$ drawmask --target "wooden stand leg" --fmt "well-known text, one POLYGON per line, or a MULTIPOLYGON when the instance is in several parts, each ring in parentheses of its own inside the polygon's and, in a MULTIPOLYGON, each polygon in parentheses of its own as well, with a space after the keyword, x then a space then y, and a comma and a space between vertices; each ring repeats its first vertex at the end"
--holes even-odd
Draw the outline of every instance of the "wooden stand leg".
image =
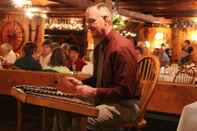
POLYGON ((22 103, 21 102, 17 100, 17 131, 22 131, 22 103))
POLYGON ((80 122, 79 120, 80 127, 80 131, 87 131, 87 117, 80 117, 80 122))
POLYGON ((73 117, 72 124, 72 129, 70 130, 75 131, 87 131, 87 118, 85 117, 79 116, 81 117, 73 117))
POLYGON ((42 111, 42 131, 46 131, 47 119, 47 108, 44 108, 43 106, 42 111))

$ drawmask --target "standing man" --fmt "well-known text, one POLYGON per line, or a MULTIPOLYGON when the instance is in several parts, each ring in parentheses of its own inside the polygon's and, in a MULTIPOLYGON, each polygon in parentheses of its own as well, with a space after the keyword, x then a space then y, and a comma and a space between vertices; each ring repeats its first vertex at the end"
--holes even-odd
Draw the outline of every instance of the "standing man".
POLYGON ((83 84, 79 81, 73 78, 66 78, 61 84, 59 89, 64 92, 73 91, 82 95, 95 99, 96 108, 98 108, 99 113, 97 118, 88 118, 88 129, 92 131, 93 130, 102 128, 111 127, 117 124, 130 121, 134 121, 137 116, 137 106, 134 101, 138 99, 138 96, 136 95, 137 89, 136 85, 137 85, 136 75, 137 69, 137 59, 134 46, 132 42, 122 36, 117 32, 112 29, 112 15, 110 11, 107 6, 103 3, 99 3, 99 4, 89 7, 86 12, 86 20, 88 28, 92 33, 95 40, 100 41, 95 45, 94 54, 94 74, 90 79, 83 81, 83 84))

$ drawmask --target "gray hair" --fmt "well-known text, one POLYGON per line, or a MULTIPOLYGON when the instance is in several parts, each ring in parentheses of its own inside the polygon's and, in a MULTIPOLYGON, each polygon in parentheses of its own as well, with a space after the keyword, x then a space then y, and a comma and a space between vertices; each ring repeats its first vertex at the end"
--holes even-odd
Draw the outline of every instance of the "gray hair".
POLYGON ((90 9, 95 8, 98 10, 99 14, 99 16, 104 17, 108 17, 112 18, 112 13, 106 4, 102 2, 103 3, 99 3, 95 5, 91 6, 87 8, 86 12, 89 12, 90 9))
POLYGON ((3 43, 0 47, 1 49, 8 53, 13 49, 12 45, 8 43, 3 43))

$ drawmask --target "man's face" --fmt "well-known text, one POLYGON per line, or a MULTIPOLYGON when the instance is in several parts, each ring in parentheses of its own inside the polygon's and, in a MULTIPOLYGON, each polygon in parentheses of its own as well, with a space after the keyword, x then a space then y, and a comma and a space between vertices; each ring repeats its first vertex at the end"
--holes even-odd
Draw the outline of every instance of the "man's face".
POLYGON ((46 55, 47 55, 52 52, 52 51, 51 47, 47 45, 43 45, 43 54, 46 55))
POLYGON ((94 38, 98 38, 103 37, 104 34, 105 36, 104 31, 106 22, 103 17, 99 16, 99 13, 97 9, 96 8, 92 8, 87 12, 86 13, 86 23, 88 28, 91 32, 94 38))
POLYGON ((74 50, 70 50, 69 52, 69 56, 71 60, 76 61, 79 57, 79 53, 78 52, 74 50))

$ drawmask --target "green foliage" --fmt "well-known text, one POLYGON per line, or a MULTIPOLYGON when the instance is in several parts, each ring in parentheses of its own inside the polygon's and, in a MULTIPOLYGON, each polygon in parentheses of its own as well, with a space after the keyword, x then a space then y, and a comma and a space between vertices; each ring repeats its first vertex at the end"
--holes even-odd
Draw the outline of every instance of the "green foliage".
POLYGON ((123 30, 126 26, 125 22, 121 16, 120 15, 117 15, 113 16, 113 26, 116 30, 120 31, 123 30))

